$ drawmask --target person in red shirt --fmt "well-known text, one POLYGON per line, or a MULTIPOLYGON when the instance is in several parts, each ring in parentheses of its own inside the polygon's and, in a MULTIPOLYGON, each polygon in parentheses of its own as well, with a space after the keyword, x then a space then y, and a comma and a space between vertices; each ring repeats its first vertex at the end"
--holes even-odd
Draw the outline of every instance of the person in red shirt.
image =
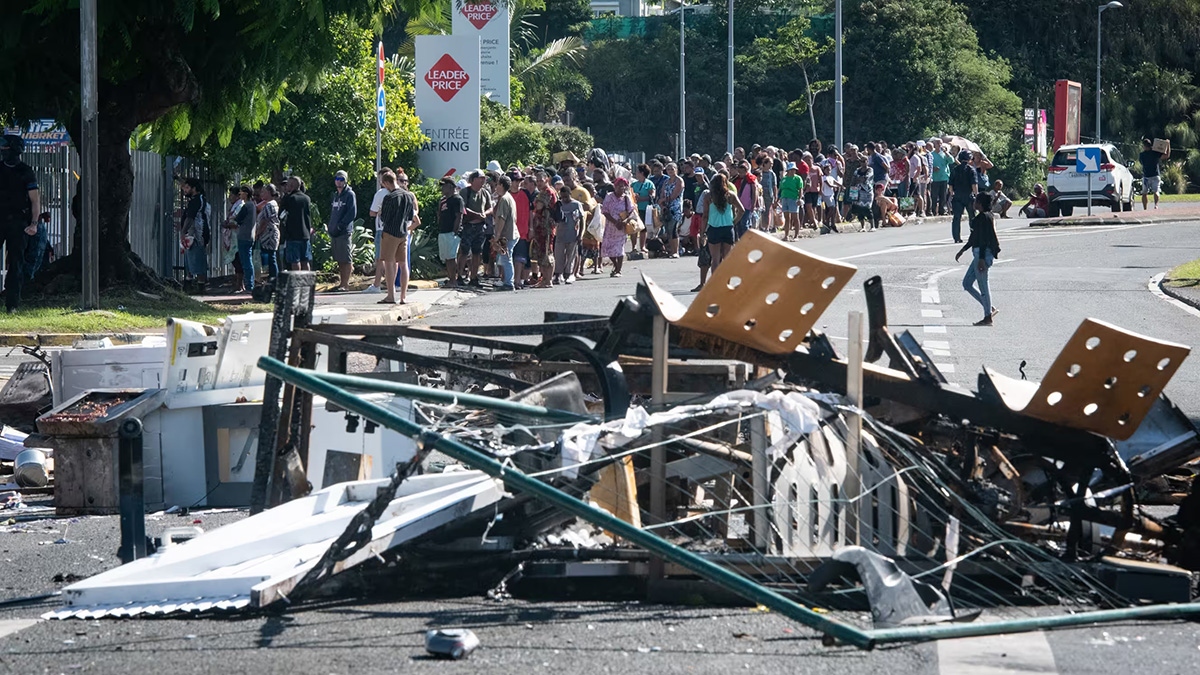
POLYGON ((510 192, 516 204, 516 214, 515 218, 518 237, 518 242, 514 250, 513 257, 515 286, 520 289, 528 279, 530 271, 529 262, 529 228, 533 202, 533 198, 536 193, 534 181, 532 176, 527 176, 522 179, 518 172, 515 176, 509 173, 512 183, 510 192))
POLYGON ((1021 214, 1028 218, 1042 218, 1047 216, 1048 212, 1048 198, 1041 184, 1035 185, 1033 194, 1030 196, 1029 201, 1021 210, 1021 214))

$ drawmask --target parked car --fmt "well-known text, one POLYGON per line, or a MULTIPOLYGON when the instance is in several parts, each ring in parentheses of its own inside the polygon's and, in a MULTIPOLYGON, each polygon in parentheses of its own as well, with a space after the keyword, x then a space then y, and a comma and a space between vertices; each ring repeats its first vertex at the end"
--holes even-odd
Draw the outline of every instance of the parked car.
POLYGON ((1088 207, 1088 173, 1077 172, 1076 158, 1080 148, 1099 148, 1101 154, 1100 171, 1092 174, 1092 206, 1107 205, 1115 212, 1132 209, 1134 194, 1134 178, 1118 149, 1113 144, 1098 144, 1064 145, 1057 150, 1048 168, 1047 191, 1049 202, 1049 217, 1072 216, 1074 206, 1088 207))

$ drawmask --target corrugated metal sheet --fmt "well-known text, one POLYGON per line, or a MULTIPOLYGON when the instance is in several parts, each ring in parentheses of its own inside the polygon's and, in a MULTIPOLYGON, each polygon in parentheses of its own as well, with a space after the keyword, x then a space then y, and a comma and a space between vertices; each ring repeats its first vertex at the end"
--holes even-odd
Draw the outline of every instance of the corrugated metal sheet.
POLYGON ((70 212, 70 202, 75 190, 80 161, 76 152, 68 146, 41 147, 30 144, 22 156, 22 160, 31 166, 37 175, 41 200, 41 210, 52 214, 48 230, 49 238, 56 258, 70 253, 74 221, 70 212))
POLYGON ((131 158, 133 166, 133 195, 129 218, 129 237, 132 250, 139 256, 144 264, 161 273, 163 269, 162 262, 164 237, 172 237, 172 231, 165 221, 164 196, 163 184, 164 178, 163 158, 156 153, 134 150, 131 158))

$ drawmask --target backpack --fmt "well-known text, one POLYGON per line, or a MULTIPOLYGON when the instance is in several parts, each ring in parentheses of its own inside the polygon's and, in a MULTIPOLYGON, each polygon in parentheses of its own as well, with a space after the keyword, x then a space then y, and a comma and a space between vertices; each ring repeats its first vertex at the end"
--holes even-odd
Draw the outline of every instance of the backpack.
POLYGON ((211 243, 211 229, 210 225, 211 215, 211 207, 202 193, 199 197, 201 200, 201 205, 197 216, 203 218, 202 233, 203 242, 206 247, 211 243))

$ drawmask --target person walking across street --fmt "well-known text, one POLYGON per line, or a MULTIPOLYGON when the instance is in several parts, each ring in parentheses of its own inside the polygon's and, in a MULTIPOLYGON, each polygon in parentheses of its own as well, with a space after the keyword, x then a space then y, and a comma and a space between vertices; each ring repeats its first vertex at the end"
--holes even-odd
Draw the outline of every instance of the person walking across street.
POLYGON ((24 264, 26 244, 29 237, 38 234, 38 217, 41 211, 40 194, 35 174, 32 168, 20 159, 24 146, 23 138, 15 135, 4 135, 0 140, 0 227, 2 227, 7 258, 7 274, 5 280, 5 296, 6 310, 10 315, 18 309, 25 280, 24 264))
POLYGON ((355 195, 348 183, 348 174, 340 169, 334 176, 335 189, 332 193, 330 213, 327 224, 327 230, 331 240, 332 256, 338 267, 339 285, 336 290, 340 292, 347 292, 353 268, 351 252, 351 237, 354 221, 357 216, 357 204, 355 195))
POLYGON ((1153 150, 1153 143, 1150 138, 1143 138, 1142 143, 1142 150, 1139 155, 1139 161, 1141 165, 1143 174, 1142 183, 1143 187, 1142 194, 1143 209, 1148 210, 1148 195, 1153 194, 1154 208, 1158 210, 1161 189, 1160 168, 1160 162, 1163 157, 1162 153, 1153 150))
POLYGON ((975 197, 979 191, 979 184, 976 170, 971 163, 972 155, 970 151, 962 150, 958 156, 958 164, 952 168, 949 185, 952 207, 952 236, 955 243, 962 243, 961 234, 961 222, 962 216, 965 210, 973 218, 975 197))
POLYGON ((312 254, 311 241, 312 230, 311 215, 311 200, 304 190, 303 180, 298 176, 292 175, 287 181, 285 190, 286 194, 280 203, 281 218, 283 223, 283 232, 285 259, 289 269, 306 271, 311 269, 312 254))
POLYGON ((998 311, 992 303, 988 275, 990 268, 999 255, 1000 249, 995 227, 995 216, 991 210, 992 204, 991 195, 985 192, 977 195, 976 202, 976 214, 970 221, 971 232, 967 242, 955 255, 956 263, 967 249, 972 251, 973 258, 963 279, 963 287, 983 307, 984 317, 975 326, 993 326, 993 318, 998 311))
POLYGON ((208 203, 201 182, 195 178, 186 178, 182 190, 183 196, 188 200, 184 210, 180 231, 181 243, 185 251, 185 268, 187 273, 196 280, 201 294, 207 291, 206 285, 208 272, 207 246, 211 237, 211 207, 208 203))

